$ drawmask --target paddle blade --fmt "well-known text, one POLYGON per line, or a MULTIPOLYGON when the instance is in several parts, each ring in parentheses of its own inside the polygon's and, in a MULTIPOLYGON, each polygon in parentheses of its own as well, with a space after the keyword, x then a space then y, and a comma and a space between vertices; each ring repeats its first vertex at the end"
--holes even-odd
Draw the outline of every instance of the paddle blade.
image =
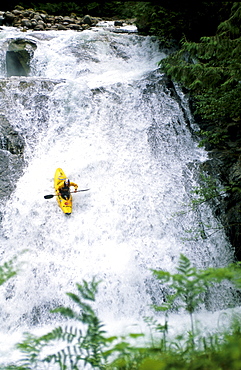
POLYGON ((50 199, 54 197, 54 195, 45 195, 44 198, 46 199, 50 199))

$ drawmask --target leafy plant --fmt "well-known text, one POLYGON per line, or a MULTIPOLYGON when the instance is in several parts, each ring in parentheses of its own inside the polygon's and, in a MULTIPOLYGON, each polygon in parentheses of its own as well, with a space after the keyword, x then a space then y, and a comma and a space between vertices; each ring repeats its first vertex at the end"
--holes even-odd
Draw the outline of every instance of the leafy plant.
POLYGON ((88 301, 94 301, 99 282, 96 282, 94 278, 89 284, 85 281, 81 284, 76 284, 77 288, 78 294, 66 293, 77 306, 80 312, 76 312, 72 308, 60 307, 53 310, 52 312, 59 313, 65 317, 72 320, 76 320, 84 325, 83 329, 71 326, 57 327, 45 335, 38 337, 28 333, 25 334, 25 340, 16 346, 25 354, 24 362, 24 366, 30 367, 41 362, 54 363, 59 365, 60 369, 78 369, 79 362, 86 364, 90 364, 93 368, 104 369, 105 356, 103 352, 103 347, 107 342, 103 335, 105 333, 102 329, 102 325, 88 301), (43 351, 47 347, 55 345, 60 345, 60 349, 41 358, 43 351))
POLYGON ((218 120, 220 126, 224 120, 240 117, 241 111, 241 88, 240 84, 241 74, 239 66, 240 60, 241 30, 239 26, 241 18, 241 4, 237 2, 233 4, 231 16, 227 21, 221 23, 218 28, 215 36, 201 37, 200 42, 189 42, 184 38, 181 49, 166 58, 160 62, 161 69, 174 79, 183 84, 186 88, 190 89, 195 98, 196 113, 201 115, 203 119, 218 120))
POLYGON ((233 186, 231 185, 224 187, 222 187, 218 186, 217 182, 213 177, 209 175, 205 175, 204 173, 200 173, 200 180, 202 183, 202 185, 196 187, 190 192, 195 196, 193 200, 192 199, 192 204, 193 208, 194 208, 201 204, 225 195, 227 194, 227 192, 232 190, 233 186))
MULTIPOLYGON (((94 277, 89 284, 85 280, 80 284, 76 284, 77 293, 67 293, 73 303, 77 306, 77 310, 67 307, 59 307, 52 311, 59 314, 68 319, 77 321, 77 324, 58 326, 48 333, 39 337, 29 333, 25 333, 25 340, 17 345, 25 357, 20 364, 6 366, 3 370, 28 370, 40 367, 43 363, 57 365, 60 370, 76 370, 88 365, 92 368, 103 370, 153 370, 157 369, 168 370, 172 368, 185 369, 213 370, 219 368, 224 370, 228 367, 222 367, 219 360, 221 357, 223 363, 227 364, 227 359, 222 353, 226 347, 230 356, 234 356, 237 347, 229 333, 222 335, 222 340, 216 335, 199 338, 196 331, 193 315, 204 301, 204 295, 211 284, 219 283, 226 279, 235 284, 237 289, 241 289, 241 281, 240 264, 235 264, 222 268, 211 268, 204 270, 199 270, 193 266, 187 257, 181 254, 177 268, 177 273, 172 274, 166 271, 158 270, 152 271, 161 284, 165 286, 169 292, 160 306, 152 306, 158 311, 164 312, 165 318, 164 326, 156 320, 148 316, 145 320, 150 330, 151 338, 147 345, 141 347, 130 343, 145 335, 137 333, 119 337, 105 337, 103 327, 92 307, 96 295, 99 282, 94 277), (168 316, 173 310, 183 308, 190 314, 191 328, 186 343, 184 335, 180 335, 174 343, 167 341, 168 325, 168 316), (162 338, 159 342, 156 337, 156 333, 161 334, 162 338)), ((238 344, 241 338, 240 320, 235 322, 232 330, 238 344)), ((240 354, 233 359, 231 370, 238 370, 238 364, 241 359, 240 354)))
POLYGON ((0 267, 0 286, 2 285, 8 280, 12 277, 16 275, 17 271, 16 272, 15 260, 16 260, 15 258, 11 260, 7 262, 6 262, 1 266, 0 267))
POLYGON ((168 47, 172 46, 176 47, 184 35, 189 40, 197 41, 204 34, 213 34, 216 28, 222 19, 226 19, 226 13, 227 15, 231 5, 214 2, 195 1, 195 13, 193 13, 193 5, 188 1, 168 1, 162 0, 157 3, 156 1, 142 2, 137 2, 138 5, 136 13, 136 23, 140 33, 157 36, 162 43, 164 45, 168 47))
POLYGON ((188 313, 190 317, 191 327, 190 337, 193 348, 194 345, 195 332, 193 314, 200 306, 204 301, 205 296, 204 294, 207 290, 209 286, 215 282, 218 283, 226 279, 235 282, 236 285, 240 286, 240 274, 239 265, 233 265, 228 268, 211 268, 204 270, 199 270, 191 264, 190 260, 185 256, 181 254, 180 256, 176 274, 172 274, 166 271, 158 270, 153 270, 154 274, 160 282, 168 288, 170 292, 165 298, 165 302, 160 306, 154 305, 154 308, 159 311, 167 311, 167 313, 171 311, 175 304, 175 308, 184 308, 188 313))

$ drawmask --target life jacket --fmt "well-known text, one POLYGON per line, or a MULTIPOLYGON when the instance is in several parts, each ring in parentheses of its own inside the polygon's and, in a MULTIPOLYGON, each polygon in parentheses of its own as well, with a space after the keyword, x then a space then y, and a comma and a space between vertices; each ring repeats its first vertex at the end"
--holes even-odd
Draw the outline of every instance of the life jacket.
POLYGON ((59 189, 61 196, 65 199, 69 199, 70 197, 70 192, 69 185, 67 185, 64 181, 64 185, 59 189))

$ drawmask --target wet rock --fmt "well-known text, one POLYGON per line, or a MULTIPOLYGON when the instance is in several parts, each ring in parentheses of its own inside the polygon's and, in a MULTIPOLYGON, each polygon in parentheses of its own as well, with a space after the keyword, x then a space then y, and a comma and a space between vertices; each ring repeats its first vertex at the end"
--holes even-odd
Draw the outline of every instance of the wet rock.
POLYGON ((12 154, 22 154, 24 149, 24 142, 23 140, 19 135, 11 126, 5 116, 1 115, 0 116, 0 149, 8 151, 12 154))
POLYGON ((57 30, 67 30, 67 27, 61 24, 56 24, 57 30))
MULTIPOLYGON (((68 30, 70 29, 78 31, 82 31, 91 27, 94 27, 103 19, 86 15, 81 18, 76 16, 74 13, 69 16, 57 16, 51 15, 41 12, 36 12, 31 9, 27 10, 24 9, 20 6, 16 6, 14 10, 10 12, 10 11, 3 12, 2 17, 2 21, 3 25, 16 27, 24 31, 31 29, 38 31, 49 30, 68 30)), ((114 26, 118 28, 119 27, 124 25, 126 21, 120 20, 121 21, 115 20, 114 26)), ((129 20, 126 24, 134 24, 136 20, 129 20)))
POLYGON ((15 188, 16 182, 21 176, 24 165, 24 160, 22 156, 11 155, 9 152, 0 149, 0 200, 3 200, 8 198, 11 194, 15 188))
POLYGON ((78 30, 82 30, 81 26, 77 24, 69 24, 69 28, 75 30, 80 31, 78 30))
POLYGON ((31 20, 27 19, 28 18, 23 18, 21 22, 21 26, 23 27, 32 28, 32 24, 31 20))
POLYGON ((0 114, 0 200, 8 197, 14 189, 16 181, 20 178, 24 164, 23 154, 24 146, 24 141, 20 135, 15 131, 4 116, 0 114))
POLYGON ((34 30, 37 31, 44 31, 46 27, 44 23, 45 22, 39 22, 34 26, 34 30))
POLYGON ((83 19, 83 24, 85 24, 92 25, 93 21, 92 23, 92 18, 88 15, 86 15, 83 19))
POLYGON ((4 23, 4 12, 0 12, 0 25, 1 27, 4 23))
POLYGON ((115 21, 114 22, 114 26, 123 26, 123 21, 117 21, 119 20, 115 21))
POLYGON ((20 39, 15 39, 10 42, 6 54, 6 63, 7 75, 8 77, 13 76, 28 76, 30 69, 30 62, 35 50, 38 46, 36 44, 28 40, 20 39))
POLYGON ((203 170, 209 175, 218 180, 222 187, 227 189, 226 195, 219 198, 213 206, 213 211, 218 218, 235 252, 236 258, 241 262, 241 186, 241 154, 240 145, 235 146, 235 148, 214 149, 209 151, 209 160, 203 163, 203 170))
POLYGON ((8 11, 4 13, 3 18, 3 24, 5 24, 7 26, 12 26, 14 21, 16 17, 12 12, 8 11))

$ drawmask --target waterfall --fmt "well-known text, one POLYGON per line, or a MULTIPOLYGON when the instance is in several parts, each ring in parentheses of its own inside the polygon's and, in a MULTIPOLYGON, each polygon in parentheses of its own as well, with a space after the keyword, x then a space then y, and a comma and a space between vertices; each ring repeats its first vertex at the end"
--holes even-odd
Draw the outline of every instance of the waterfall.
MULTIPOLYGON (((183 205, 191 202, 190 192, 198 185, 199 165, 207 159, 207 154, 194 139, 191 132, 196 129, 183 94, 176 85, 170 89, 156 63, 166 56, 154 38, 140 36, 136 33, 116 33, 103 26, 81 32, 70 31, 22 32, 15 29, 3 27, 0 42, 2 46, 0 67, 2 92, 0 105, 1 111, 15 130, 24 138, 25 146, 24 158, 26 165, 13 193, 4 206, 1 230, 1 264, 16 255, 21 263, 18 274, 1 287, 1 331, 4 344, 1 349, 6 355, 8 342, 12 345, 18 338, 17 333, 54 324, 49 310, 61 304, 70 305, 66 292, 75 291, 75 284, 84 279, 88 281, 94 276, 101 280, 96 305, 99 317, 107 324, 136 322, 151 312, 150 306, 160 293, 150 269, 163 269, 174 272, 181 252, 188 257, 197 267, 224 266, 233 261, 233 253, 222 230, 205 237, 190 237, 186 230, 194 230, 209 224, 212 230, 217 229, 219 224, 208 205, 203 205, 198 212, 181 213, 183 205), (30 40, 38 44, 32 61, 30 77, 6 77, 5 53, 8 40, 21 37, 30 40), (65 216, 58 206, 55 198, 48 200, 44 199, 44 194, 54 194, 53 183, 54 172, 57 167, 62 168, 70 179, 78 184, 80 189, 91 188, 88 192, 73 194, 73 211, 70 217, 65 216)), ((230 298, 226 291, 220 300, 215 296, 210 304, 214 310, 224 308, 230 298)))

